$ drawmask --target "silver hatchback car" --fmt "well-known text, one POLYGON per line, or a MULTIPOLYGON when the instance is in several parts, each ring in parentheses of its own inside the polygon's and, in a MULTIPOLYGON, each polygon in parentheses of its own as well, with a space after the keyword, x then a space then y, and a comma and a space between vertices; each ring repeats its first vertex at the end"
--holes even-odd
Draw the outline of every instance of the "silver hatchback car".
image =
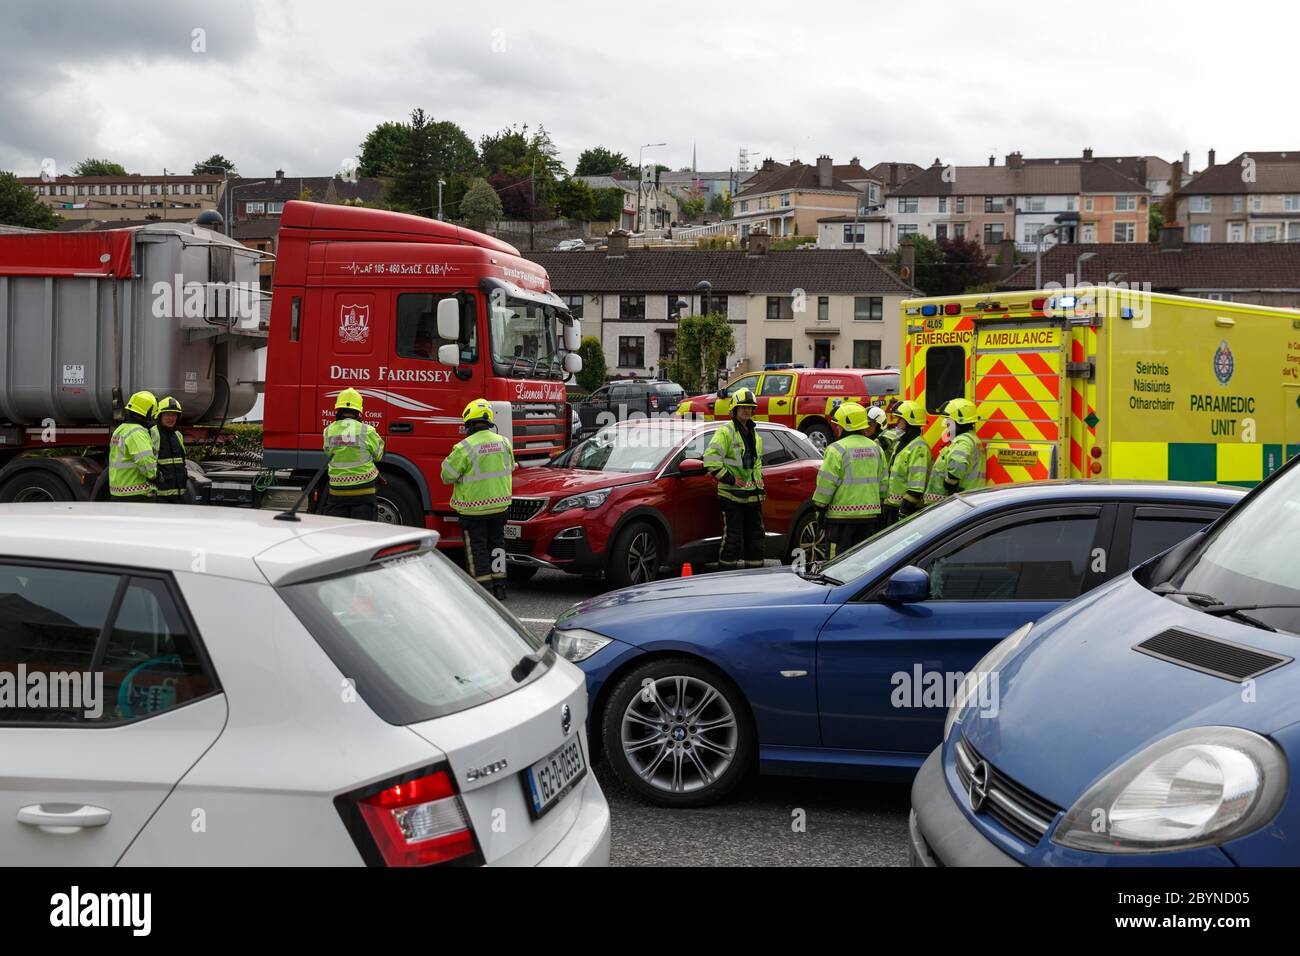
POLYGON ((437 535, 424 530, 303 515, 299 522, 275 520, 274 512, 184 506, 55 503, 0 506, 0 862, 25 865, 604 865, 609 861, 609 807, 589 767, 584 675, 534 637, 435 548, 437 535))

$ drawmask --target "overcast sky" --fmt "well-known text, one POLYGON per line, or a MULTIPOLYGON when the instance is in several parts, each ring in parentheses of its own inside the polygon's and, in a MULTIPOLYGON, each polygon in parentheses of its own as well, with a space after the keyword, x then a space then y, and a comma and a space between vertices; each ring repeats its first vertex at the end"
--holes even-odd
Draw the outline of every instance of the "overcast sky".
POLYGON ((1072 156, 1088 145, 1099 155, 1155 154, 1173 160, 1189 149, 1198 170, 1211 146, 1223 162, 1243 150, 1300 149, 1300 133, 1287 121, 1295 88, 1294 41, 1300 13, 1288 5, 1215 3, 1093 2, 1081 3, 830 0, 667 3, 487 2, 174 2, 74 0, 70 2, 6 4, 0 11, 0 168, 35 176, 47 156, 63 171, 85 156, 109 158, 136 172, 184 171, 216 151, 233 160, 243 175, 332 175, 379 121, 407 118, 413 107, 462 126, 473 139, 512 124, 546 125, 570 169, 582 149, 599 143, 636 159, 641 144, 667 142, 645 156, 676 168, 689 164, 695 142, 700 170, 733 167, 743 146, 754 156, 850 159, 975 164, 1017 148, 1032 156, 1072 156))

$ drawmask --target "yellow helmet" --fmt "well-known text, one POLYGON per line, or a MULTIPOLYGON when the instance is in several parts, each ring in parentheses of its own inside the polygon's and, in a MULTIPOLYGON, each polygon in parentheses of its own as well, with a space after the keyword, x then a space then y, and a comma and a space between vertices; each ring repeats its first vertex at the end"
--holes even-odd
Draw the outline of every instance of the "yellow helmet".
POLYGON ((175 413, 179 415, 182 411, 182 405, 178 400, 171 396, 166 396, 158 403, 157 410, 157 416, 168 413, 175 413))
POLYGON ((962 425, 975 424, 978 419, 976 405, 968 399, 962 398, 957 398, 948 402, 944 407, 945 416, 962 425))
POLYGON ((855 432, 865 429, 870 422, 867 411, 861 404, 854 402, 844 402, 834 412, 833 418, 834 422, 847 432, 855 432))
POLYGON ((360 392, 353 388, 348 387, 342 390, 337 397, 335 407, 336 411, 342 409, 349 409, 361 413, 363 409, 363 397, 360 392))
POLYGON ((463 421, 467 425, 472 422, 480 419, 485 420, 490 424, 494 424, 495 417, 492 407, 487 400, 480 398, 472 401, 466 405, 462 415, 463 421))
POLYGON ((924 426, 926 422, 926 411, 917 401, 906 400, 899 404, 895 412, 907 425, 924 426))
POLYGON ((150 391, 142 390, 133 393, 126 403, 126 409, 142 417, 148 418, 154 415, 157 404, 155 396, 150 391))
POLYGON ((757 408, 757 403, 756 398, 752 390, 747 387, 742 387, 730 396, 732 403, 732 408, 747 407, 757 408))

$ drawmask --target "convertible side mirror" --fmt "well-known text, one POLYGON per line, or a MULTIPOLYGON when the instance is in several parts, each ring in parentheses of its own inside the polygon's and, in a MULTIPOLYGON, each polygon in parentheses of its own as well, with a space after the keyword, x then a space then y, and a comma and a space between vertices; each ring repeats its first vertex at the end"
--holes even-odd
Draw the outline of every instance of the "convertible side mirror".
POLYGON ((928 599, 930 592, 930 580, 928 572, 910 564, 898 570, 886 582, 882 597, 885 602, 901 604, 917 603, 928 599))

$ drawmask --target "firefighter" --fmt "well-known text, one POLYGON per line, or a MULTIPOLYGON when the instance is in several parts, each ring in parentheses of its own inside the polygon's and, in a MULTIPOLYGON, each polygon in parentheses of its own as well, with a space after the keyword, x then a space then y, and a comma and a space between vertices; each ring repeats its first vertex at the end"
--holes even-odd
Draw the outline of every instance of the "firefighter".
POLYGON ((950 401, 944 406, 945 426, 949 442, 936 460, 930 475, 925 495, 926 503, 937 502, 957 492, 979 488, 985 484, 985 459, 983 446, 975 434, 977 419, 976 405, 968 399, 958 398, 950 401))
POLYGON ((887 415, 885 410, 874 404, 865 408, 868 424, 863 434, 876 443, 887 456, 884 439, 887 422, 887 415))
POLYGON ((157 405, 156 422, 150 431, 153 451, 157 461, 156 492, 158 501, 170 503, 189 503, 191 499, 189 494, 183 435, 176 429, 182 409, 180 402, 171 396, 166 396, 157 405))
POLYGON ((345 388, 337 395, 334 421, 323 430, 323 446, 328 464, 328 498, 322 513, 327 515, 373 521, 377 518, 376 485, 380 474, 375 463, 383 459, 384 442, 376 429, 360 420, 363 409, 363 396, 354 388, 345 388))
POLYGON ((467 567, 475 580, 499 600, 506 600, 505 531, 508 509, 512 499, 512 472, 517 467, 511 442, 494 430, 494 412, 489 402, 479 397, 465 407, 462 417, 468 433, 452 450, 442 464, 441 481, 454 486, 450 503, 458 515, 465 543, 467 567))
POLYGON ((765 495, 761 470, 762 441, 753 419, 757 406, 755 395, 750 388, 740 388, 733 394, 730 420, 715 431, 706 449, 703 464, 717 481, 717 492, 722 520, 722 532, 718 564, 724 571, 743 567, 758 568, 764 565, 765 541, 762 506, 765 495))
POLYGON ((903 427, 895 439, 895 450, 891 459, 884 511, 884 523, 888 525, 913 513, 923 507, 932 453, 923 433, 926 417, 925 409, 916 401, 904 401, 898 406, 897 413, 903 427))
POLYGON ((888 460, 892 462, 894 456, 901 446, 899 441, 907 426, 900 413, 900 409, 903 402, 898 399, 893 399, 887 407, 886 412, 887 417, 886 426, 878 440, 884 449, 888 460))
POLYGON ((813 501, 824 521, 828 558, 833 558, 874 534, 880 527, 882 489, 887 472, 883 450, 869 434, 873 421, 867 409, 853 401, 839 406, 834 415, 843 437, 827 447, 817 480, 813 501))
POLYGON ((149 429, 157 404, 156 398, 151 392, 142 390, 131 395, 125 406, 124 420, 114 431, 110 441, 109 458, 109 489, 112 500, 133 502, 152 501, 156 494, 155 480, 158 471, 157 458, 150 435, 149 429))

